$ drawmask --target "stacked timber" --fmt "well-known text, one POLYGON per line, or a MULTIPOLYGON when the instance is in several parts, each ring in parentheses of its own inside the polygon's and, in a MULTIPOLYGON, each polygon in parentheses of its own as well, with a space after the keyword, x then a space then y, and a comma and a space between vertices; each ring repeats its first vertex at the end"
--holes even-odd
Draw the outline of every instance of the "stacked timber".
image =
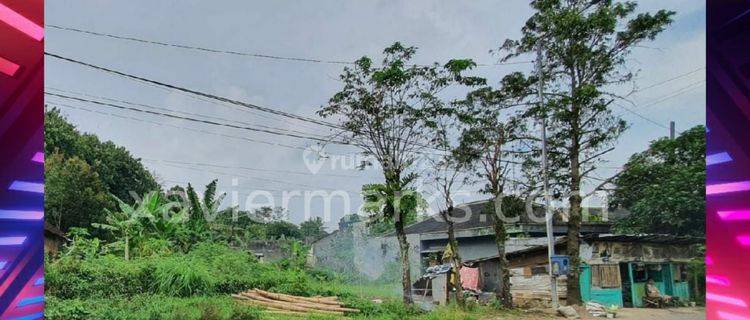
POLYGON ((303 315, 313 313, 335 315, 343 315, 346 313, 357 313, 361 310, 344 307, 343 303, 339 301, 337 297, 304 297, 278 293, 274 293, 258 289, 252 289, 247 291, 232 295, 233 298, 240 303, 261 307, 270 313, 290 314, 303 315))

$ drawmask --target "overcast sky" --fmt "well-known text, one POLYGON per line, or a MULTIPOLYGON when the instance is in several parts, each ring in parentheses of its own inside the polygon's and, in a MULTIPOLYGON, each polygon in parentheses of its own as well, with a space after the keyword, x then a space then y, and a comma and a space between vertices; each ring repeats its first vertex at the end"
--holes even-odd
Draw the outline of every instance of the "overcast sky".
MULTIPOLYGON (((151 1, 89 1, 46 1, 46 24, 179 44, 279 56, 350 61, 365 55, 377 57, 384 47, 396 41, 419 47, 416 62, 425 63, 466 56, 484 64, 498 60, 488 52, 507 38, 518 38, 521 25, 532 13, 526 1, 151 1)), ((299 150, 315 143, 294 138, 201 124, 48 97, 48 102, 63 102, 78 109, 62 106, 63 113, 80 129, 127 148, 168 187, 191 182, 199 188, 218 177, 220 189, 237 192, 240 208, 246 208, 245 197, 254 190, 268 190, 275 196, 275 205, 282 205, 280 191, 346 190, 351 196, 351 208, 348 213, 340 197, 334 197, 328 231, 334 229, 340 216, 355 211, 362 202, 356 193, 363 184, 382 181, 379 170, 359 171, 351 167, 352 158, 330 158, 321 164, 318 174, 310 174, 309 164, 316 159, 299 150), (246 140, 263 140, 270 145, 246 140)), ((277 60, 201 52, 112 39, 47 28, 46 51, 145 77, 309 117, 340 88, 341 65, 277 60)), ((674 24, 655 41, 635 49, 629 63, 638 73, 637 86, 644 87, 699 70, 632 96, 633 108, 651 122, 617 107, 613 109, 631 124, 630 130, 622 136, 615 152, 607 156, 610 161, 597 175, 610 176, 632 153, 644 150, 650 140, 668 135, 668 121, 675 121, 679 131, 705 122, 705 69, 705 41, 705 5, 702 0, 643 1, 639 10, 671 9, 677 11, 674 24)), ((60 89, 247 123, 315 134, 330 134, 323 127, 200 99, 53 59, 46 58, 46 89, 60 89)), ((529 70, 531 63, 486 67, 475 70, 494 82, 513 70, 529 70)), ((304 219, 304 196, 293 197, 287 205, 294 223, 304 219)), ((309 214, 323 217, 323 198, 315 196, 309 214)), ((356 154, 356 149, 343 146, 326 147, 329 153, 356 154)), ((266 200, 260 197, 254 205, 262 205, 266 200)), ((477 199, 475 194, 460 199, 477 199)), ((225 204, 231 205, 231 193, 225 204)))

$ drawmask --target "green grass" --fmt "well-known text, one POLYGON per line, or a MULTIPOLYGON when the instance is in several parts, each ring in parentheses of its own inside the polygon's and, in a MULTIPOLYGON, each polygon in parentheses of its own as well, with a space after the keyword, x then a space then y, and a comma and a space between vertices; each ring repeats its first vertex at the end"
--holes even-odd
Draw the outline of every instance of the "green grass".
POLYGON ((401 295, 401 284, 388 284, 366 283, 352 284, 354 283, 344 283, 336 281, 321 281, 317 280, 311 282, 310 286, 314 288, 321 288, 316 291, 322 291, 323 288, 346 295, 350 295, 368 299, 380 299, 399 298, 401 295))
POLYGON ((303 316, 281 315, 262 314, 262 319, 285 320, 297 320, 301 319, 320 320, 349 319, 399 320, 404 319, 427 320, 487 320, 491 319, 502 320, 517 320, 525 319, 532 320, 547 319, 551 316, 540 314, 525 314, 517 310, 500 310, 484 306, 476 306, 466 309, 462 309, 453 305, 437 307, 433 312, 424 312, 403 307, 399 302, 393 301, 384 307, 387 311, 380 314, 354 315, 343 317, 320 315, 307 315, 303 316))
MULTIPOLYGON (((340 277, 335 274, 277 263, 261 263, 247 252, 233 250, 220 244, 198 244, 189 252, 136 258, 127 262, 120 257, 105 255, 89 257, 68 256, 46 263, 47 319, 83 320, 106 319, 135 320, 236 320, 259 319, 335 319, 336 317, 313 315, 298 317, 272 314, 234 302, 230 295, 253 288, 302 296, 337 296, 346 306, 359 309, 360 313, 351 315, 350 318, 362 319, 481 320, 498 312, 492 309, 477 306, 467 311, 449 306, 427 313, 412 306, 402 305, 400 284, 375 282, 340 277)), ((521 319, 502 312, 502 316, 491 319, 521 319)))

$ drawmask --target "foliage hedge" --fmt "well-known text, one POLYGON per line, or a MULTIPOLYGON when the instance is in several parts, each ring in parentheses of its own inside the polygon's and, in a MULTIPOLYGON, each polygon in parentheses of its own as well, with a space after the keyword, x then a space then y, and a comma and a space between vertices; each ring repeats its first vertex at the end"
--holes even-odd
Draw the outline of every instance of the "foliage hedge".
POLYGON ((204 296, 185 298, 172 297, 161 295, 137 295, 124 299, 108 299, 104 298, 90 299, 69 299, 63 300, 53 296, 47 298, 45 312, 45 319, 56 320, 92 320, 96 319, 131 320, 151 320, 156 319, 173 320, 248 320, 261 319, 261 310, 247 306, 234 303, 229 296, 204 296))
POLYGON ((137 258, 127 261, 121 257, 106 255, 83 259, 73 256, 65 256, 47 265, 46 272, 47 293, 56 297, 66 299, 125 297, 146 293, 183 297, 198 295, 223 294, 235 293, 252 288, 258 288, 293 294, 310 295, 332 292, 312 292, 309 284, 313 279, 310 275, 295 269, 282 268, 274 264, 260 263, 248 252, 237 251, 220 244, 204 243, 187 253, 174 253, 169 255, 137 258))
MULTIPOLYGON (((418 312, 410 308, 406 308, 397 300, 378 304, 358 296, 337 283, 329 273, 296 267, 288 262, 270 263, 259 262, 249 252, 236 250, 219 243, 200 243, 187 253, 171 253, 159 256, 155 255, 126 260, 122 257, 109 254, 80 254, 79 250, 68 250, 66 255, 47 263, 45 277, 47 296, 46 318, 79 320, 100 319, 177 319, 181 320, 202 319, 225 319, 232 320, 255 319, 259 318, 259 310, 238 304, 231 299, 230 294, 254 288, 303 296, 339 296, 347 305, 362 310, 358 317, 371 318, 402 319, 418 312)), ((81 248, 87 245, 82 241, 74 241, 81 248)))

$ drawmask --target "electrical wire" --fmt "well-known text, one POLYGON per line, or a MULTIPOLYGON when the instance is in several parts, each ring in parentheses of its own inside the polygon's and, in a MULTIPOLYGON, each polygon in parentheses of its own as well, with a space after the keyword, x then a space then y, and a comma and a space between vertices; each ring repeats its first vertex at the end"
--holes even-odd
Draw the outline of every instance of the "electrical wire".
POLYGON ((95 104, 103 106, 144 113, 172 118, 188 121, 212 125, 232 128, 264 133, 276 135, 285 136, 301 139, 306 139, 321 142, 347 145, 348 143, 315 137, 283 132, 272 130, 256 128, 250 126, 236 125, 208 120, 200 119, 184 116, 176 115, 160 112, 125 106, 88 99, 81 98, 48 92, 45 92, 45 95, 95 104))
MULTIPOLYGON (((198 51, 217 54, 224 54, 284 61, 304 62, 341 65, 354 65, 355 61, 337 60, 330 60, 315 58, 307 58, 284 56, 230 50, 216 49, 206 47, 171 43, 115 34, 98 32, 63 26, 50 24, 46 24, 45 27, 61 30, 80 33, 95 36, 136 42, 153 45, 198 51)), ((507 65, 526 64, 533 61, 517 61, 515 62, 499 62, 491 64, 483 63, 478 63, 477 66, 490 66, 507 65)))
POLYGON ((341 127, 332 123, 290 113, 274 109, 253 104, 235 100, 220 96, 195 90, 150 79, 111 69, 70 58, 64 57, 53 53, 45 52, 44 55, 77 64, 116 75, 157 85, 163 87, 196 95, 201 96, 215 100, 225 102, 242 107, 253 109, 297 120, 329 127, 337 129, 341 129, 341 127))
POLYGON ((223 134, 205 130, 179 126, 169 124, 160 122, 147 120, 139 118, 127 116, 95 110, 91 110, 86 108, 53 101, 47 101, 46 104, 54 106, 62 107, 85 111, 129 120, 152 124, 155 125, 169 127, 191 131, 213 135, 229 138, 243 140, 248 142, 257 143, 273 146, 281 147, 298 150, 308 150, 308 148, 271 142, 232 135, 223 134))

